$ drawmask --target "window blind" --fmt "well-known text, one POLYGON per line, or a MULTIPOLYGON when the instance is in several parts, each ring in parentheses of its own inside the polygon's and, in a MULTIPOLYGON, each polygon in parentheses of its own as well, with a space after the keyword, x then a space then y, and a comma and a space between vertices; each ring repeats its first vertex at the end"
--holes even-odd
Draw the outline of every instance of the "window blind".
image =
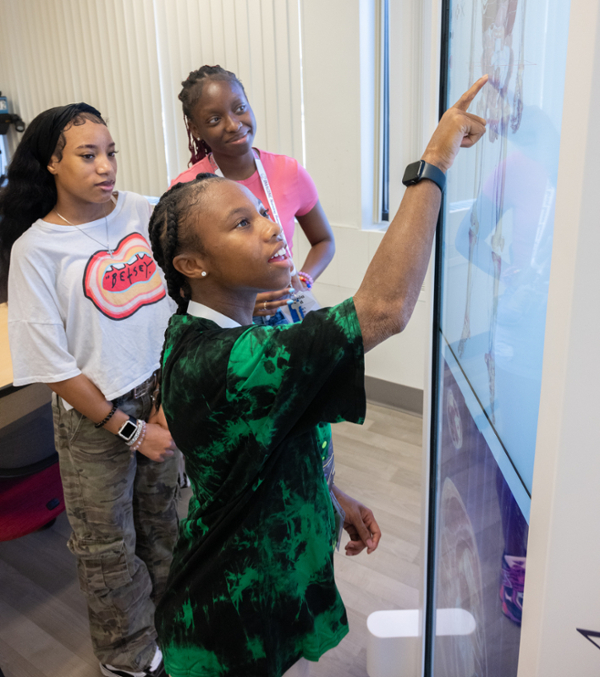
MULTIPOLYGON (((104 114, 119 151, 118 187, 148 195, 161 195, 174 177, 186 167, 189 156, 178 93, 187 74, 205 63, 218 64, 235 72, 242 81, 257 118, 256 146, 302 159, 300 52, 297 0, 0 0, 0 41, 0 88, 9 99, 13 112, 19 113, 26 123, 46 108, 82 100, 98 108, 104 114)), ((11 131, 11 148, 20 137, 11 131)))

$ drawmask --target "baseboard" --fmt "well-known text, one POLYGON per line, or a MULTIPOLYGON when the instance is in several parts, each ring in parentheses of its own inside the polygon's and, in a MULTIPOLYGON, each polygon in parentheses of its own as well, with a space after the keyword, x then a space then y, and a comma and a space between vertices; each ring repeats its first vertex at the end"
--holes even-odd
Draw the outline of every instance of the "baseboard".
POLYGON ((423 390, 410 387, 369 376, 365 376, 365 387, 367 400, 372 403, 404 411, 421 416, 423 415, 423 390))

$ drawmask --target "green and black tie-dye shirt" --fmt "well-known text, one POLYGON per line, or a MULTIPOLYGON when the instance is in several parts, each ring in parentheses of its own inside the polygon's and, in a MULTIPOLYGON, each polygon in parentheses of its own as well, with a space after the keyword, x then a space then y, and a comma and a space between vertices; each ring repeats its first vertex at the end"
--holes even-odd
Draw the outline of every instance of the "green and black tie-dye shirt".
POLYGON ((352 299, 334 307, 311 312, 301 324, 277 326, 251 326, 223 329, 210 320, 189 315, 172 317, 167 333, 163 377, 163 405, 173 437, 184 454, 193 492, 188 518, 182 521, 166 594, 156 610, 156 624, 168 674, 172 677, 278 677, 302 656, 313 661, 340 642, 348 630, 345 609, 334 582, 333 551, 336 539, 334 514, 321 463, 330 441, 330 423, 345 420, 362 423, 365 409, 363 345, 360 328, 352 299))

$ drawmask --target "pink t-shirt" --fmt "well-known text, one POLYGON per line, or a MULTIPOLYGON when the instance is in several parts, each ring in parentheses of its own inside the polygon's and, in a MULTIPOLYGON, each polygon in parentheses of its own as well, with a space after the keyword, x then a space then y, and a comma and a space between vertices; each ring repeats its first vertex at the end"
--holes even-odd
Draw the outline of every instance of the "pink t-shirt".
MULTIPOLYGON (((293 158, 264 151, 259 151, 260 156, 272 191, 277 209, 290 250, 292 250, 295 225, 294 217, 306 215, 316 204, 318 200, 318 195, 315 185, 307 171, 293 158)), ((193 180, 197 174, 204 172, 214 173, 214 170, 208 158, 204 158, 190 168, 183 172, 171 182, 171 186, 179 182, 187 182, 193 180)), ((260 199, 265 207, 270 207, 257 171, 248 179, 237 181, 246 186, 254 195, 260 199)))

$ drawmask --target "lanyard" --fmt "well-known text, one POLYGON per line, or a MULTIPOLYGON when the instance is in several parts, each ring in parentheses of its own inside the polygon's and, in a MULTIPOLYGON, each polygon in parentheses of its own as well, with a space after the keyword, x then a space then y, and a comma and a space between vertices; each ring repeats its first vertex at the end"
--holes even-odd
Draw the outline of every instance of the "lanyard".
MULTIPOLYGON (((284 242, 289 252, 289 247, 282 224, 279 217, 274 198, 263 164, 257 151, 253 148, 253 152, 255 159, 255 163, 269 206, 273 218, 280 228, 284 242)), ((216 175, 221 177, 226 178, 221 170, 216 163, 212 152, 209 156, 209 161, 214 170, 216 175)), ((291 272, 292 276, 297 275, 297 270, 292 260, 293 268, 291 272)))
POLYGON ((275 220, 280 227, 285 241, 285 234, 277 210, 275 202, 265 169, 261 160, 257 152, 253 148, 257 170, 263 186, 264 191, 266 195, 272 215, 275 220))

